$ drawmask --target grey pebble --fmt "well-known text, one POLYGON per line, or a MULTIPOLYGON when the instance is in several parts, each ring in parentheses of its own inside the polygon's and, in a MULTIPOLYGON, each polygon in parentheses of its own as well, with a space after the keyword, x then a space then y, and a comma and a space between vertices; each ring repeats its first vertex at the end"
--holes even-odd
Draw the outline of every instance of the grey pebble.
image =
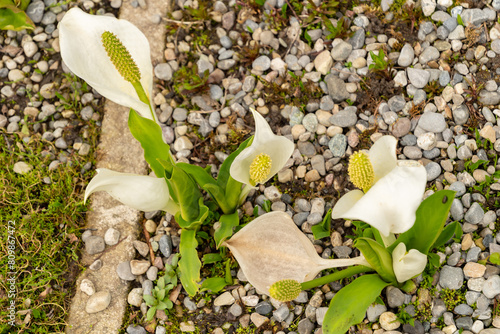
POLYGON ((342 157, 345 153, 347 146, 347 139, 345 135, 341 134, 336 134, 330 141, 328 145, 334 157, 342 157))
POLYGON ((166 234, 165 234, 160 238, 159 243, 159 247, 160 251, 165 258, 169 258, 172 254, 172 247, 173 249, 172 241, 170 236, 166 234))
POLYGON ((439 283, 442 288, 446 288, 450 289, 455 290, 459 289, 462 285, 464 280, 464 276, 463 272, 461 268, 453 267, 446 265, 441 269, 439 280, 439 283))
POLYGON ((86 252, 90 255, 98 254, 99 253, 103 252, 105 248, 105 244, 104 239, 100 236, 89 236, 85 241, 85 246, 86 252))
POLYGON ((431 181, 437 178, 441 173, 441 167, 438 163, 431 161, 433 162, 429 162, 425 167, 427 174, 427 181, 431 181))
POLYGON ((128 281, 132 281, 135 280, 135 275, 133 275, 131 271, 130 263, 129 261, 125 261, 118 264, 116 271, 119 277, 124 280, 128 281))

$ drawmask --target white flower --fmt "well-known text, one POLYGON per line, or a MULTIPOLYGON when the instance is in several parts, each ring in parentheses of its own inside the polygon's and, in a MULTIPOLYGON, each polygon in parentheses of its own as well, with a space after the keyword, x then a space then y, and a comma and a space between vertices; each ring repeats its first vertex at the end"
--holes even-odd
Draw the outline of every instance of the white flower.
POLYGON ((342 267, 358 264, 370 266, 362 256, 349 259, 325 259, 319 256, 311 242, 303 232, 299 230, 289 215, 283 212, 269 212, 255 219, 244 227, 223 244, 229 248, 238 262, 243 272, 250 283, 261 292, 269 295, 269 287, 277 281, 288 279, 294 280, 300 283, 313 279, 322 270, 329 268, 342 267))
POLYGON ((408 252, 406 252, 406 245, 401 242, 396 247, 393 251, 392 255, 393 261, 393 269, 397 279, 400 284, 420 274, 424 270, 427 263, 427 256, 415 249, 412 249, 408 252))
POLYGON ((292 154, 294 149, 293 142, 282 136, 275 135, 266 121, 256 110, 250 108, 253 114, 255 122, 255 134, 251 145, 243 150, 234 160, 230 168, 230 174, 235 180, 248 185, 254 186, 259 183, 264 183, 275 175, 279 171, 281 170, 292 154))
POLYGON ((351 181, 356 185, 364 190, 353 190, 346 194, 337 202, 332 211, 332 219, 340 218, 360 220, 365 222, 378 229, 381 234, 386 237, 393 233, 403 233, 412 227, 416 218, 415 213, 420 204, 424 193, 427 180, 427 174, 425 168, 417 162, 404 160, 398 161, 396 155, 397 140, 391 136, 384 136, 376 141, 368 153, 359 152, 350 162, 349 170, 351 181), (356 166, 351 167, 351 163, 356 166))
POLYGON ((99 168, 97 173, 87 186, 84 200, 86 201, 90 194, 97 191, 105 191, 115 199, 128 206, 135 209, 146 212, 160 210, 166 211, 173 214, 178 211, 177 204, 170 198, 168 186, 164 179, 142 175, 116 172, 105 168, 99 168))
POLYGON ((152 62, 151 64, 149 42, 142 32, 131 23, 125 20, 121 20, 108 16, 99 16, 87 14, 78 8, 72 8, 65 15, 59 24, 59 42, 63 61, 72 72, 83 79, 102 95, 115 103, 134 109, 144 117, 155 120, 149 106, 140 100, 133 85, 121 75, 106 52, 101 39, 104 32, 108 31, 115 35, 129 53, 136 65, 140 73, 140 82, 147 96, 151 100, 153 81, 152 62))

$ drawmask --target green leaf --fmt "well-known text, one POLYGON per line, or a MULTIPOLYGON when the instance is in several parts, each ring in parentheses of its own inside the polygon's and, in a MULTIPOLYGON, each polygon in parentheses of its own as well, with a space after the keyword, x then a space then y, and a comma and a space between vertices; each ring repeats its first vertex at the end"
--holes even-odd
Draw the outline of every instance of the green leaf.
POLYGON ((211 291, 212 293, 216 293, 222 290, 227 284, 224 278, 216 277, 211 277, 213 278, 209 278, 204 281, 203 282, 200 287, 200 292, 207 291, 211 291))
POLYGON ((432 267, 437 268, 439 267, 439 262, 440 258, 439 255, 438 255, 434 253, 429 253, 428 255, 428 259, 429 263, 432 267))
POLYGON ((458 14, 457 17, 457 23, 462 26, 465 26, 460 14, 458 14))
POLYGON ((456 221, 449 224, 445 227, 444 228, 438 238, 431 247, 431 249, 434 249, 443 245, 447 243, 453 236, 453 235, 457 235, 462 232, 462 229, 460 225, 457 221, 456 221))
POLYGON ((311 229, 316 240, 330 236, 331 226, 331 213, 332 209, 329 209, 329 210, 326 214, 322 222, 316 225, 311 226, 311 229))
POLYGON ((203 198, 199 198, 199 216, 195 218, 190 221, 184 220, 180 213, 181 212, 177 212, 175 216, 175 219, 181 228, 186 229, 198 229, 198 228, 203 222, 205 220, 209 213, 209 208, 203 204, 203 198))
POLYGON ((263 6, 264 5, 266 0, 255 0, 255 3, 260 6, 263 6))
POLYGON ((163 301, 160 301, 157 306, 158 311, 159 310, 163 310, 167 308, 167 304, 163 301))
POLYGON ((218 173, 217 182, 221 188, 225 190, 229 179, 231 178, 230 173, 230 169, 231 165, 236 157, 246 148, 251 144, 253 140, 253 135, 239 145, 238 149, 230 154, 224 161, 221 166, 218 173))
POLYGON ((388 248, 390 252, 401 242, 404 242, 407 250, 416 249, 422 253, 427 255, 432 246, 440 236, 448 216, 455 193, 454 191, 448 190, 441 190, 430 196, 422 202, 417 210, 415 223, 411 229, 400 235, 396 241, 388 248))
POLYGON ((156 313, 156 311, 157 307, 155 306, 154 306, 150 308, 149 309, 147 312, 147 320, 149 321, 153 319, 156 313))
POLYGON ((164 168, 160 162, 159 159, 167 161, 171 165, 175 164, 170 152, 170 146, 163 141, 162 131, 159 125, 155 122, 141 116, 134 110, 130 109, 128 124, 130 130, 132 134, 140 143, 144 151, 144 155, 145 159, 149 164, 157 177, 164 177, 165 173, 164 168))
POLYGON ((165 277, 162 277, 158 279, 157 286, 160 289, 164 289, 165 287, 165 277))
POLYGON ((198 283, 200 280, 200 273, 201 265, 196 248, 198 245, 196 238, 196 230, 192 230, 182 229, 180 240, 180 250, 181 258, 179 261, 179 267, 181 274, 180 279, 183 286, 186 291, 190 296, 194 296, 198 290, 198 283))
POLYGON ((225 212, 231 212, 235 209, 231 207, 227 204, 226 197, 224 191, 217 182, 206 170, 199 166, 187 164, 181 162, 176 165, 191 176, 200 187, 209 193, 211 197, 215 200, 221 209, 225 212))
POLYGON ((214 239, 216 244, 216 248, 218 249, 222 243, 228 238, 232 236, 233 232, 233 228, 239 226, 239 220, 238 213, 236 212, 229 215, 222 215, 219 220, 221 226, 215 231, 214 235, 214 239))
POLYGON ((144 296, 143 294, 143 298, 148 306, 153 306, 157 304, 157 299, 153 297, 150 295, 145 294, 144 296))
POLYGON ((222 256, 218 253, 207 253, 209 254, 204 254, 202 258, 203 265, 211 264, 216 263, 222 261, 222 256))
POLYGON ((163 300, 165 297, 165 293, 166 293, 165 289, 160 289, 157 295, 157 297, 159 300, 163 300))
POLYGON ((183 229, 188 227, 180 224, 189 224, 197 219, 200 215, 201 205, 203 204, 201 192, 193 179, 183 170, 175 165, 171 165, 169 170, 167 170, 168 166, 168 162, 161 160, 161 164, 166 167, 165 170, 165 177, 171 191, 171 196, 177 203, 180 209, 175 216, 176 220, 183 229), (182 217, 180 222, 177 217, 182 217))
POLYGON ((233 279, 231 273, 231 262, 229 258, 225 263, 226 267, 225 268, 225 280, 227 284, 233 284, 233 279))
POLYGON ((17 31, 25 29, 32 30, 34 29, 34 24, 24 11, 16 7, 11 1, 6 1, 4 0, 0 2, 0 29, 5 30, 13 30, 17 31))
POLYGON ((340 290, 332 299, 328 310, 324 318, 323 325, 323 334, 345 334, 348 330, 350 326, 359 323, 364 319, 367 308, 375 301, 385 287, 390 284, 383 280, 376 274, 365 275, 358 278, 340 290))
POLYGON ((495 252, 490 255, 489 260, 492 264, 499 265, 500 265, 500 254, 495 252))
POLYGON ((386 248, 374 240, 366 238, 358 238, 354 243, 355 247, 359 249, 363 254, 363 255, 368 262, 377 272, 384 280, 391 283, 396 283, 397 281, 393 269, 393 262, 391 254, 386 248))

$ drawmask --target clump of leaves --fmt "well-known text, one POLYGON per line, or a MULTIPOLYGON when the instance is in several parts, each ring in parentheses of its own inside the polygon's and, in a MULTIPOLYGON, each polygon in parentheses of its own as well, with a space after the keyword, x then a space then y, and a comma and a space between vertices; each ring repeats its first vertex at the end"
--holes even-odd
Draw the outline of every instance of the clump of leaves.
POLYGON ((392 65, 390 61, 389 60, 385 61, 386 55, 383 49, 380 49, 377 56, 373 51, 370 51, 370 56, 373 61, 373 63, 369 65, 369 69, 373 71, 375 73, 387 79, 387 80, 391 80, 393 79, 392 70, 392 65))
POLYGON ((441 299, 442 299, 446 306, 448 311, 453 311, 454 308, 458 305, 466 302, 464 294, 464 292, 460 290, 455 290, 444 288, 446 289, 441 290, 440 295, 441 299))
POLYGON ((327 18, 323 16, 323 22, 325 26, 330 33, 325 39, 327 40, 330 39, 334 39, 338 37, 340 38, 344 38, 348 36, 348 31, 350 23, 349 20, 344 17, 338 20, 336 26, 333 25, 331 21, 327 18))
POLYGON ((266 93, 267 101, 276 105, 289 104, 300 106, 307 104, 312 99, 320 99, 322 95, 322 91, 316 83, 309 81, 303 82, 301 78, 296 75, 292 72, 288 72, 287 78, 283 84, 279 84, 273 81, 271 82, 261 79, 264 86, 264 92, 266 93))
POLYGON ((430 99, 435 96, 440 96, 444 88, 438 83, 439 82, 435 80, 430 82, 424 87, 424 90, 427 94, 427 98, 430 99))
MULTIPOLYGON (((237 53, 240 57, 240 63, 245 67, 251 67, 252 64, 254 60, 258 57, 260 53, 259 52, 260 47, 258 43, 254 41, 249 41, 251 42, 246 45, 240 47, 240 52, 237 53)), ((243 34, 242 37, 248 38, 248 34, 243 34)))
POLYGON ((179 70, 175 72, 173 76, 174 88, 177 93, 185 97, 204 92, 209 89, 208 82, 209 73, 207 69, 202 75, 198 75, 198 68, 196 64, 193 64, 191 67, 187 66, 182 66, 179 70))
POLYGON ((147 312, 147 319, 148 321, 152 320, 155 315, 157 310, 161 310, 170 309, 173 307, 173 302, 169 298, 169 292, 177 286, 179 270, 177 266, 178 260, 178 254, 175 254, 172 259, 172 264, 165 264, 165 275, 161 277, 157 280, 157 284, 152 291, 152 295, 142 295, 146 303, 150 308, 147 312))

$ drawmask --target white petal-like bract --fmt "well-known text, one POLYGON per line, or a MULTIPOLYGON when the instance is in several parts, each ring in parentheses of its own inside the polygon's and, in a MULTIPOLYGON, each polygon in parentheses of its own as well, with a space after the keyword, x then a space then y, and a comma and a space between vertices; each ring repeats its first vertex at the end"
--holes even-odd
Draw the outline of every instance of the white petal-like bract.
POLYGON ((269 295, 269 288, 273 283, 285 279, 292 279, 298 281, 299 283, 313 279, 322 270, 329 268, 348 266, 357 264, 368 265, 365 259, 361 257, 350 259, 324 259, 319 256, 310 240, 297 227, 289 215, 283 212, 270 212, 255 219, 240 230, 230 239, 223 244, 229 248, 237 260, 248 281, 261 292, 269 295))
POLYGON ((109 58, 101 41, 101 35, 106 31, 115 34, 129 52, 139 69, 141 74, 140 82, 151 101, 153 79, 152 64, 150 56, 150 49, 148 40, 140 30, 131 23, 127 21, 108 16, 87 14, 78 8, 72 8, 65 15, 59 24, 59 40, 62 58, 67 67, 76 75, 84 80, 105 97, 118 104, 134 109, 144 117, 150 119, 154 117, 148 105, 140 100, 133 86, 121 76, 109 58))
POLYGON ((408 252, 406 252, 406 245, 401 242, 396 247, 393 251, 392 255, 393 261, 393 269, 396 276, 398 282, 402 283, 420 274, 424 270, 427 263, 427 256, 415 249, 412 249, 408 252))
POLYGON ((114 198, 124 204, 135 209, 147 212, 151 211, 162 210, 171 213, 175 213, 176 204, 170 199, 168 185, 164 179, 142 175, 116 172, 105 168, 99 168, 97 173, 87 186, 85 193, 85 202, 92 192, 101 191, 105 191, 114 198))
POLYGON ((264 183, 271 178, 282 169, 292 154, 294 149, 294 143, 288 139, 282 136, 275 135, 272 131, 269 125, 260 113, 251 108, 255 121, 255 134, 251 145, 243 150, 234 160, 230 168, 230 174, 235 180, 248 185, 252 185, 250 174, 250 165, 259 154, 267 154, 271 159, 271 168, 269 173, 265 180, 260 183, 264 183))

